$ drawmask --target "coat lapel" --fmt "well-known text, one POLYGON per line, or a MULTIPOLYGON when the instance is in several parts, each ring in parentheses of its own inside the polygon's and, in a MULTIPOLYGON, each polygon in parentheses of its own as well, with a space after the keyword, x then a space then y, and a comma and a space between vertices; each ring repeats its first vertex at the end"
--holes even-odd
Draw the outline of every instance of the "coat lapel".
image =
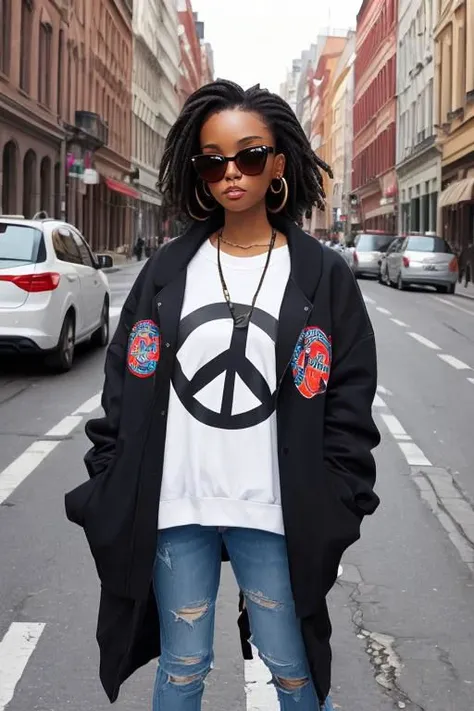
POLYGON ((277 383, 279 387, 290 363, 300 334, 307 324, 313 308, 313 299, 318 286, 322 271, 322 248, 317 241, 305 233, 292 222, 286 220, 280 224, 276 225, 287 237, 290 252, 291 264, 291 274, 284 295, 279 318, 276 352, 277 383))

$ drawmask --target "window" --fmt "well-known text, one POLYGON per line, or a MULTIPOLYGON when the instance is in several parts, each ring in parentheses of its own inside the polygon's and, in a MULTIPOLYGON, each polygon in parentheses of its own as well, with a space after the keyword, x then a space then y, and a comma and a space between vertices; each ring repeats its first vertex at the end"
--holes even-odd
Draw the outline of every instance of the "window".
POLYGON ((33 0, 22 0, 21 13, 21 36, 20 59, 20 86, 22 90, 29 93, 30 89, 30 75, 32 35, 33 5, 33 0))
POLYGON ((62 114, 63 106, 62 107, 63 99, 63 58, 65 46, 64 43, 64 30, 61 29, 59 33, 58 48, 58 57, 57 80, 57 112, 60 116, 62 114))
POLYGON ((37 263, 39 255, 39 249, 42 238, 42 233, 37 229, 16 224, 2 223, 0 226, 0 259, 2 262, 2 267, 14 267, 29 263, 37 263))
POLYGON ((52 30, 51 25, 44 23, 40 23, 39 36, 39 52, 38 75, 38 101, 44 105, 50 106, 51 92, 51 52, 52 30))
POLYGON ((78 232, 74 231, 72 233, 73 239, 76 245, 81 257, 82 264, 89 267, 94 268, 94 260, 90 250, 82 236, 78 232))
POLYGON ((8 75, 10 71, 10 52, 11 22, 11 0, 0 0, 0 71, 6 75, 8 75))
POLYGON ((60 228, 55 230, 52 237, 53 239, 53 244, 57 258, 61 261, 76 264, 81 264, 82 260, 77 246, 69 229, 65 228, 60 228))
POLYGON ((406 247, 407 250, 417 252, 442 253, 452 253, 445 241, 439 237, 423 236, 410 236, 408 240, 406 247))

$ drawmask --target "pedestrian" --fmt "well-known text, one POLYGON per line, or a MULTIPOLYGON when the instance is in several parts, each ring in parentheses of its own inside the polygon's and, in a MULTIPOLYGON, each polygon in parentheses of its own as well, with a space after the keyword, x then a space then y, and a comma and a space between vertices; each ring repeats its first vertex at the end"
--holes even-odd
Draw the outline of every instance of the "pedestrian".
POLYGON ((144 266, 127 300, 107 356, 103 402, 105 416, 87 423, 86 432, 93 444, 85 459, 90 479, 66 496, 68 518, 84 527, 102 584, 97 636, 101 654, 101 680, 111 701, 116 700, 121 683, 138 667, 159 656, 152 711, 200 711, 205 679, 212 667, 214 619, 222 558, 230 560, 241 594, 239 624, 244 655, 252 654, 249 636, 270 671, 282 711, 330 711, 330 622, 325 598, 335 582, 343 551, 359 538, 362 518, 376 509, 374 448, 380 440, 370 412, 376 388, 376 357, 373 332, 361 295, 350 269, 337 253, 320 245, 295 224, 314 204, 324 209, 321 171, 331 171, 314 153, 290 106, 280 98, 257 86, 245 91, 233 83, 219 79, 190 95, 168 136, 159 177, 165 203, 190 222, 186 233, 162 247, 144 266))
POLYGON ((135 253, 137 260, 137 261, 141 261, 143 253, 144 243, 145 245, 143 238, 139 237, 136 242, 135 247, 135 253))

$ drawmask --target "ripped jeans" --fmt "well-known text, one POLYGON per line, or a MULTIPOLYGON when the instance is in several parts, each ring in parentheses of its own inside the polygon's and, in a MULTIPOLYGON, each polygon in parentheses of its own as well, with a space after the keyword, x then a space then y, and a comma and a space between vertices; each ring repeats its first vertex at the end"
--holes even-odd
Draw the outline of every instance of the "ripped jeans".
POLYGON ((299 622, 296 617, 290 581, 285 540, 283 536, 263 531, 238 528, 223 529, 190 525, 160 531, 154 571, 154 588, 160 619, 162 649, 154 690, 153 711, 200 711, 205 679, 212 666, 215 608, 220 578, 222 540, 226 546, 237 582, 245 596, 252 633, 252 640, 259 651, 259 655, 271 673, 282 711, 334 711, 329 697, 322 710, 311 679, 299 622))

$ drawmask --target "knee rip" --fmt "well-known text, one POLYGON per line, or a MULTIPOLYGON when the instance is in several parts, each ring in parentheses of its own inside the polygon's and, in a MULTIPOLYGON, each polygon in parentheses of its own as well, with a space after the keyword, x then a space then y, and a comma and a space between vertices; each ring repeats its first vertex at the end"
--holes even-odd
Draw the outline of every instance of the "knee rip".
POLYGON ((182 621, 192 626, 194 622, 195 622, 204 616, 207 612, 209 608, 209 603, 205 603, 200 605, 187 607, 182 608, 176 612, 173 612, 176 621, 182 621))
POLYGON ((275 610, 281 607, 281 603, 275 601, 268 598, 262 593, 258 591, 257 592, 251 591, 245 591, 244 595, 246 599, 261 607, 268 609, 275 610))
POLYGON ((202 675, 197 674, 188 677, 184 677, 170 676, 169 679, 170 683, 179 686, 184 686, 192 683, 202 678, 202 675))
POLYGON ((309 678, 297 679, 287 679, 276 677, 276 680, 279 686, 284 690, 288 692, 298 691, 304 687, 309 683, 309 678))

